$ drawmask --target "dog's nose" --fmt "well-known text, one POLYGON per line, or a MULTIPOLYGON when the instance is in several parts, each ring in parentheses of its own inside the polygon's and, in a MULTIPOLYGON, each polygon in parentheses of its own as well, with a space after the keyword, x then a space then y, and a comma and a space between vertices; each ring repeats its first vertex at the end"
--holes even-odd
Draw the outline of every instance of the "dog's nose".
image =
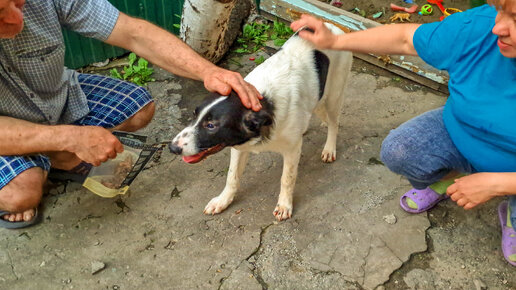
POLYGON ((182 152, 182 148, 178 146, 173 143, 170 143, 169 145, 169 149, 171 153, 178 155, 180 155, 182 152))

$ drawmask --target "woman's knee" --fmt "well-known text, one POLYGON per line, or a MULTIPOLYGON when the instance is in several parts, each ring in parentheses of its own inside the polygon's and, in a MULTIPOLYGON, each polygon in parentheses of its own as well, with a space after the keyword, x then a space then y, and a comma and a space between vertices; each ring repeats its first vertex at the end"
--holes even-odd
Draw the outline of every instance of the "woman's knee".
POLYGON ((47 174, 42 168, 34 167, 24 171, 17 176, 3 188, 0 191, 0 209, 10 212, 22 212, 29 209, 37 207, 41 200, 43 191, 43 187, 47 174))
POLYGON ((381 161, 392 171, 399 174, 403 174, 404 170, 413 158, 411 157, 416 153, 411 150, 410 146, 398 138, 391 132, 384 140, 381 147, 380 156, 381 161))

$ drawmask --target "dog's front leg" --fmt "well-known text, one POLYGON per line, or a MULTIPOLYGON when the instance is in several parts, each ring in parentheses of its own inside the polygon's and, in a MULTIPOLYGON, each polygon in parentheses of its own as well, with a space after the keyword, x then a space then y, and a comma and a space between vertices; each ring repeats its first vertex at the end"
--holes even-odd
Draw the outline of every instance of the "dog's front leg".
POLYGON ((233 148, 231 148, 231 156, 230 165, 227 178, 226 185, 224 189, 220 195, 212 199, 207 205, 204 210, 204 214, 210 214, 214 215, 219 213, 226 209, 233 200, 234 197, 239 188, 240 178, 245 168, 249 154, 249 152, 243 152, 233 148))
POLYGON ((301 153, 302 141, 300 141, 297 145, 293 146, 291 150, 283 153, 283 157, 284 161, 283 166, 283 171, 281 179, 281 189, 277 205, 273 213, 277 220, 280 221, 290 218, 292 216, 293 204, 293 193, 296 181, 299 161, 301 153))

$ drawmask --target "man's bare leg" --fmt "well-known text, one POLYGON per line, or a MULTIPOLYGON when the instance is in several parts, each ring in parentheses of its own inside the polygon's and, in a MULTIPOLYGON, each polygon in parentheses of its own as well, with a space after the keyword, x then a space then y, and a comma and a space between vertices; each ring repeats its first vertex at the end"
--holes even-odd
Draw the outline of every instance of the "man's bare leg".
POLYGON ((33 167, 21 173, 0 190, 0 209, 12 213, 3 216, 4 219, 12 222, 23 221, 30 221, 35 216, 35 209, 40 203, 43 191, 43 186, 47 177, 47 172, 39 167, 33 167))

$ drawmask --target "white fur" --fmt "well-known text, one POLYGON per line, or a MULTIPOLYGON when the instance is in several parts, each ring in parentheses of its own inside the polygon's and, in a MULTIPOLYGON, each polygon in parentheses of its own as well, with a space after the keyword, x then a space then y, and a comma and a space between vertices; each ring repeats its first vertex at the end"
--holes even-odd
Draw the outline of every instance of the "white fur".
MULTIPOLYGON (((232 201, 239 188, 240 178, 246 164, 249 152, 256 152, 271 151, 281 153, 284 160, 283 171, 281 179, 281 188, 277 205, 273 213, 279 221, 291 218, 293 207, 292 202, 302 144, 302 136, 308 127, 311 116, 314 111, 328 126, 328 135, 321 157, 324 162, 333 162, 336 158, 336 140, 339 118, 345 89, 352 62, 351 52, 322 51, 330 58, 330 65, 323 98, 319 100, 319 82, 312 52, 314 48, 310 43, 298 37, 293 37, 284 44, 283 48, 246 76, 245 80, 254 85, 262 95, 267 96, 274 103, 274 125, 269 140, 265 142, 258 142, 252 140, 241 145, 231 148, 231 160, 225 188, 220 195, 212 199, 205 208, 204 214, 216 214, 222 212, 232 201)), ((334 34, 342 34, 341 30, 330 24, 326 24, 334 34)))

